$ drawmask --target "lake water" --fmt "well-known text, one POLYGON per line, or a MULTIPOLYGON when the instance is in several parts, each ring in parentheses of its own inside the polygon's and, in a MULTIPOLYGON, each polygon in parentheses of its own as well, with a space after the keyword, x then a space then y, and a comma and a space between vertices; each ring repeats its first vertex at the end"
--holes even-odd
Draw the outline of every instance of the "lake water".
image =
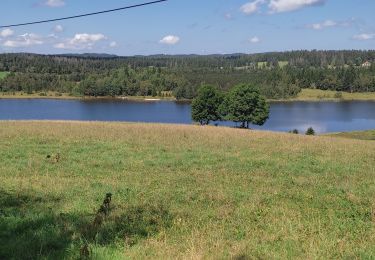
MULTIPOLYGON (((67 100, 33 99, 0 99, 0 120, 72 120, 95 121, 122 121, 191 124, 191 107, 189 103, 183 103, 163 101, 141 102, 121 100, 67 100)), ((304 132, 310 126, 320 133, 375 129, 375 102, 368 101, 352 101, 350 102, 286 102, 272 103, 270 117, 266 124, 260 127, 254 125, 252 128, 275 131, 288 131, 294 129, 304 132)), ((225 122, 218 125, 234 125, 233 123, 225 122)))

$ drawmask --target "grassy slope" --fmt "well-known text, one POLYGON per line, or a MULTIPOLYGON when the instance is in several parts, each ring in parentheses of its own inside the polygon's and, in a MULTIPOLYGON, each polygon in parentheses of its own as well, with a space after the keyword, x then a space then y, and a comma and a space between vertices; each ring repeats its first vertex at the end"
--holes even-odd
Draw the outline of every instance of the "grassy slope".
POLYGON ((251 256, 265 259, 306 258, 375 258, 375 152, 375 143, 362 141, 327 137, 313 137, 210 127, 108 123, 50 122, 0 122, 0 176, 2 183, 0 190, 0 258, 33 256, 51 258, 78 257, 84 238, 88 241, 91 254, 98 259, 143 258, 222 258, 251 256), (113 201, 114 209, 104 224, 95 230, 91 224, 105 193, 110 191, 114 194, 113 201), (61 153, 59 163, 45 157, 61 153), (97 233, 95 241, 91 233, 97 233))
POLYGON ((375 130, 369 130, 367 131, 362 131, 348 132, 336 133, 328 134, 329 136, 347 138, 351 139, 368 140, 375 140, 375 130))
POLYGON ((352 93, 342 92, 342 98, 338 99, 339 98, 335 98, 336 91, 325 90, 311 89, 302 89, 302 90, 298 95, 296 98, 290 100, 304 101, 308 101, 329 100, 337 101, 348 100, 375 100, 375 92, 363 93, 352 93))

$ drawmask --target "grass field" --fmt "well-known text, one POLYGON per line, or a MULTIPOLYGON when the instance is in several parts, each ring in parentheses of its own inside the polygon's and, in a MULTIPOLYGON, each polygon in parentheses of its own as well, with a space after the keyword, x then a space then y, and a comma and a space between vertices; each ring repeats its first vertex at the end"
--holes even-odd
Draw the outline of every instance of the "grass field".
MULTIPOLYGON (((290 63, 287 61, 279 61, 278 63, 279 67, 283 68, 284 67, 288 65, 290 63)), ((257 65, 259 69, 264 68, 262 67, 267 67, 267 62, 258 62, 257 65)))
POLYGON ((288 65, 290 63, 287 61, 279 61, 278 63, 280 68, 282 68, 288 65))
POLYGON ((267 67, 267 62, 258 62, 257 65, 259 69, 266 67, 267 67))
POLYGON ((1 72, 0 70, 0 79, 2 79, 6 77, 9 73, 7 72, 1 72))
POLYGON ((23 259, 28 258, 51 259, 77 259, 81 254, 96 259, 138 259, 143 258, 162 259, 224 259, 291 259, 375 259, 375 142, 328 137, 313 137, 225 128, 211 127, 141 124, 61 122, 0 122, 0 259, 23 259), (110 212, 103 222, 94 220, 107 192, 113 193, 110 212))
POLYGON ((302 89, 302 90, 298 95, 296 98, 290 99, 293 101, 309 101, 330 100, 334 101, 351 100, 375 100, 375 92, 361 93, 356 93, 340 92, 341 94, 340 96, 336 96, 338 92, 334 91, 327 90, 309 89, 302 89))
POLYGON ((352 139, 365 140, 374 140, 375 142, 375 130, 370 130, 366 131, 362 131, 350 132, 334 133, 326 136, 339 137, 352 139))

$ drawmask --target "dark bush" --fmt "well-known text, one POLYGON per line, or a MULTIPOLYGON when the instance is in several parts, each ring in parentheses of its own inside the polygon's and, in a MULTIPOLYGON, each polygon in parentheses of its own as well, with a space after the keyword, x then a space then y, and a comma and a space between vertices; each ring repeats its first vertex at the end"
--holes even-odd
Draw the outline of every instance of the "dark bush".
POLYGON ((315 135, 315 132, 313 128, 311 127, 309 127, 306 132, 306 135, 315 135))
POLYGON ((296 129, 289 131, 289 133, 294 134, 299 134, 299 131, 296 129))

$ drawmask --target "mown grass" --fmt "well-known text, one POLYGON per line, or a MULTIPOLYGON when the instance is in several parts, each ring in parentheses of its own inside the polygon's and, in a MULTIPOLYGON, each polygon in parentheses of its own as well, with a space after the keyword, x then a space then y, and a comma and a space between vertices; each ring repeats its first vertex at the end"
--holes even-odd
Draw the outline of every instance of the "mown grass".
POLYGON ((363 131, 347 132, 335 133, 329 134, 326 136, 339 137, 352 139, 367 140, 374 140, 375 142, 375 130, 369 130, 367 131, 363 131))
POLYGON ((0 190, 0 259, 48 258, 78 258, 85 247, 93 259, 185 258, 198 259, 206 258, 217 259, 227 258, 240 259, 253 258, 270 259, 303 258, 311 259, 354 258, 375 259, 375 143, 362 141, 327 137, 313 137, 213 127, 112 123, 46 122, 0 122, 0 175, 2 183, 0 190), (92 227, 96 212, 107 192, 112 192, 112 209, 100 227, 92 227))
POLYGON ((330 100, 335 101, 356 100, 375 100, 375 92, 359 93, 338 92, 334 91, 327 90, 311 89, 302 89, 300 93, 298 94, 296 98, 291 99, 291 100, 296 101, 309 101, 330 100))
POLYGON ((0 70, 0 80, 6 77, 9 73, 10 72, 1 72, 0 70))

